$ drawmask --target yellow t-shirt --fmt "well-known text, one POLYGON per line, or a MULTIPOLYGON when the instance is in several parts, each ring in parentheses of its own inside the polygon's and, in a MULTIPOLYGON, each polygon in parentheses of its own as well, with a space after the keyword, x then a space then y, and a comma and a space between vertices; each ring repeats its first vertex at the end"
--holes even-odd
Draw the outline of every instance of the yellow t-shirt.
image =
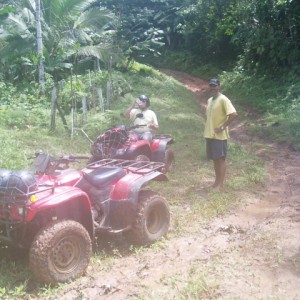
POLYGON ((147 126, 135 129, 135 131, 140 132, 152 131, 153 130, 149 128, 148 125, 153 124, 157 125, 158 127, 158 123, 156 115, 153 111, 148 109, 144 111, 143 111, 139 109, 132 109, 130 113, 130 120, 132 120, 134 125, 145 125, 147 126), (135 117, 141 113, 143 114, 142 118, 135 117))
POLYGON ((229 133, 227 127, 220 133, 215 133, 213 129, 220 127, 225 123, 227 119, 229 114, 236 112, 236 111, 230 100, 223 94, 220 94, 215 98, 212 97, 208 99, 208 103, 206 111, 206 121, 204 133, 204 137, 207 138, 222 140, 225 140, 229 138, 229 133))

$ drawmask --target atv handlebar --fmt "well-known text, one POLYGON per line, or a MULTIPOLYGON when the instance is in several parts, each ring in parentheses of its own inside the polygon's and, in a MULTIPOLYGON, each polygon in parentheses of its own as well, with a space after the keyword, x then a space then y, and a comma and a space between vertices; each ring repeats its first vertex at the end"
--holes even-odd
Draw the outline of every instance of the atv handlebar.
POLYGON ((80 159, 87 159, 91 158, 89 156, 73 155, 64 155, 57 159, 54 159, 52 163, 50 168, 49 169, 51 174, 51 171, 60 170, 64 170, 69 168, 69 163, 78 162, 79 162, 80 159))
POLYGON ((148 125, 133 125, 125 128, 127 129, 125 130, 129 131, 134 129, 144 127, 148 125))
POLYGON ((39 173, 50 174, 56 171, 57 170, 61 170, 69 168, 69 163, 77 162, 81 159, 90 159, 90 157, 89 156, 79 155, 63 155, 59 158, 55 158, 46 153, 45 154, 41 151, 35 153, 34 161, 32 165, 32 168, 35 173, 39 173))
POLYGON ((65 155, 61 157, 56 160, 56 161, 58 165, 62 163, 63 164, 67 164, 71 162, 75 162, 81 159, 87 159, 91 158, 89 156, 75 155, 65 155))

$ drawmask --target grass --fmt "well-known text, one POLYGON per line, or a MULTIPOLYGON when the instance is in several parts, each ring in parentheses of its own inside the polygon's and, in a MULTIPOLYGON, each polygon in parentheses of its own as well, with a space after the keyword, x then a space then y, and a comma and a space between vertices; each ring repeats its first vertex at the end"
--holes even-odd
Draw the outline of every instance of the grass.
MULTIPOLYGON (((157 114, 160 125, 160 133, 171 134, 176 142, 173 146, 176 156, 176 170, 168 175, 169 181, 165 183, 155 183, 151 185, 152 189, 158 191, 168 200, 171 210, 171 226, 168 239, 200 231, 203 224, 218 215, 224 214, 244 201, 244 195, 260 187, 265 178, 264 169, 261 160, 239 144, 230 143, 229 147, 227 187, 224 194, 215 193, 204 189, 213 182, 213 164, 205 159, 205 142, 202 136, 204 120, 199 110, 198 101, 195 95, 188 91, 175 80, 161 73, 139 65, 133 73, 129 73, 126 79, 132 90, 123 97, 112 103, 111 110, 104 114, 91 112, 88 122, 78 127, 84 127, 89 136, 93 139, 107 127, 114 124, 130 124, 122 116, 123 111, 140 93, 149 95, 151 102, 151 107, 157 114), (199 189, 205 191, 199 193, 199 189)), ((49 133, 48 128, 31 126, 24 128, 9 128, 0 124, 0 136, 2 143, 0 162, 1 167, 15 170, 30 168, 30 162, 27 158, 33 155, 36 150, 42 149, 54 155, 69 154, 89 154, 90 145, 86 138, 78 131, 71 138, 58 121, 58 126, 55 132, 49 133)), ((52 287, 37 283, 32 276, 28 268, 26 258, 20 260, 9 256, 7 252, 2 251, 1 259, 0 294, 0 299, 28 299, 30 295, 41 298, 53 296, 61 288, 68 284, 52 287)), ((92 260, 93 268, 99 267, 108 271, 116 258, 132 255, 137 257, 140 252, 144 251, 144 247, 121 246, 116 239, 103 245, 98 244, 92 260)), ((189 277, 185 280, 181 291, 182 299, 194 299, 198 295, 214 295, 214 290, 216 283, 207 281, 206 274, 196 274, 191 270, 189 277)), ((168 241, 164 239, 150 246, 155 251, 160 251, 168 241)), ((8 109, 4 114, 11 114, 8 109)))
POLYGON ((188 269, 173 275, 163 277, 159 283, 156 284, 161 287, 158 289, 152 289, 150 290, 145 286, 143 291, 134 299, 146 300, 159 299, 165 300, 172 299, 187 300, 206 299, 216 299, 220 296, 218 292, 218 288, 219 284, 215 280, 210 278, 210 274, 209 273, 213 271, 213 266, 209 263, 202 262, 200 263, 193 263, 193 265, 189 266, 188 269))
POLYGON ((190 269, 190 271, 187 280, 186 280, 184 288, 180 290, 180 295, 179 299, 213 299, 219 296, 217 291, 218 287, 218 283, 214 281, 209 280, 209 274, 204 272, 199 272, 199 266, 195 265, 190 269))
POLYGON ((250 108, 250 111, 255 113, 260 112, 260 119, 253 120, 251 124, 251 129, 252 133, 259 137, 263 138, 268 137, 269 140, 281 143, 286 143, 290 144, 291 148, 297 151, 300 151, 300 123, 299 116, 300 112, 299 95, 300 84, 296 75, 289 78, 274 78, 263 75, 254 76, 235 70, 228 72, 224 72, 221 76, 222 86, 227 95, 232 99, 239 99, 241 103, 250 108))

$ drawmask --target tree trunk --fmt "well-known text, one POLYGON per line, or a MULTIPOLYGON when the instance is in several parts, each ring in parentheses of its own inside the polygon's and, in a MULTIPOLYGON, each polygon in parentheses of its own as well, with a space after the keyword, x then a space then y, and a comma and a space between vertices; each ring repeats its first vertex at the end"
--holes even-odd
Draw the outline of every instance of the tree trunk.
POLYGON ((44 73, 43 54, 43 43, 42 38, 41 19, 40 17, 41 15, 40 0, 35 0, 36 10, 36 24, 37 40, 37 44, 38 64, 38 82, 41 83, 39 84, 44 83, 44 73))

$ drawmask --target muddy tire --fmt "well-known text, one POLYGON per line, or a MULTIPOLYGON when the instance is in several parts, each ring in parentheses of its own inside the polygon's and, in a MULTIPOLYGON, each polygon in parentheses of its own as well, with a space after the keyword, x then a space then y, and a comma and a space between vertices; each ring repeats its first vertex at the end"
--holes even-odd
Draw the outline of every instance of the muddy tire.
POLYGON ((84 274, 89 263, 92 252, 92 245, 90 237, 87 231, 80 223, 70 220, 65 220, 51 223, 39 231, 34 240, 30 249, 29 258, 29 265, 35 276, 39 281, 52 284, 61 282, 65 282, 78 277, 84 274))
POLYGON ((175 157, 174 152, 168 145, 165 151, 165 168, 166 172, 171 172, 175 170, 175 157))
POLYGON ((153 242, 159 239, 164 236, 167 232, 169 227, 170 221, 170 217, 169 206, 166 200, 158 194, 151 191, 142 191, 140 194, 137 212, 135 221, 132 228, 126 235, 133 243, 138 244, 148 244, 153 242))

